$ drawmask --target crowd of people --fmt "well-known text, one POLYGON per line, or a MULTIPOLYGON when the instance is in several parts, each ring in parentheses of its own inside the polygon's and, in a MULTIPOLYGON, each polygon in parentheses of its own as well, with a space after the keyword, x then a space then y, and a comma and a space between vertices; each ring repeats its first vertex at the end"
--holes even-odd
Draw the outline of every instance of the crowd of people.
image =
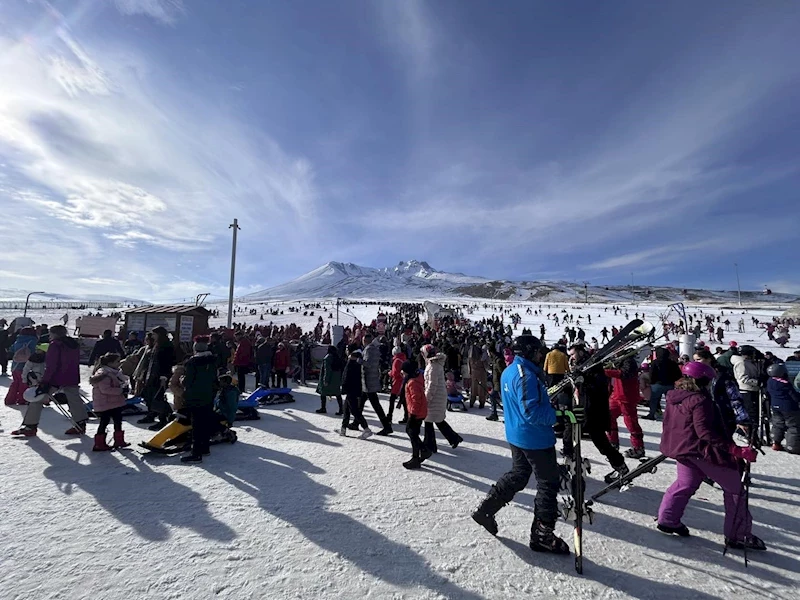
MULTIPOLYGON (((569 553, 568 545, 553 533, 558 512, 556 499, 562 475, 556 448, 558 436, 564 440, 561 454, 569 460, 574 450, 569 424, 558 423, 557 410, 571 404, 569 394, 548 392, 581 369, 580 393, 584 399, 583 430, 613 469, 604 479, 609 483, 628 474, 626 459, 643 459, 645 451, 637 410, 641 403, 650 409, 645 419, 663 419, 662 453, 678 462, 678 477, 662 499, 657 526, 663 533, 690 535, 681 518, 689 500, 707 477, 719 484, 725 495, 727 545, 761 550, 766 545, 752 533, 752 521, 744 501, 743 465, 754 462, 764 398, 772 412, 772 450, 800 454, 800 374, 791 382, 786 364, 767 352, 764 356, 751 346, 732 343, 713 352, 701 342, 692 357, 680 355, 674 341, 658 348, 642 364, 629 355, 616 362, 581 370, 599 344, 595 338, 588 342, 580 320, 590 322, 591 315, 537 311, 535 315, 564 326, 564 334, 548 348, 544 343, 545 325, 541 324, 538 337, 520 325, 516 312, 469 321, 457 307, 446 315, 422 322, 420 304, 396 303, 367 325, 355 320, 327 350, 318 375, 319 413, 326 413, 328 400, 336 400, 341 423, 334 431, 343 437, 353 430, 364 440, 374 434, 362 409, 369 402, 380 425, 377 436, 393 435, 393 410, 402 408, 401 424, 410 440, 411 458, 402 464, 407 470, 419 469, 437 450, 436 429, 454 450, 464 441, 446 420, 448 397, 464 389, 469 408, 490 406, 489 421, 497 421, 502 408, 506 438, 511 449, 512 467, 491 489, 472 517, 493 534, 498 533, 494 515, 536 476, 537 493, 530 545, 536 551, 569 553), (630 436, 630 449, 621 454, 617 420, 622 417, 630 436), (735 432, 742 432, 747 445, 734 443, 735 432), (385 411, 380 393, 389 392, 385 411)), ((183 462, 200 462, 209 452, 209 438, 220 423, 232 424, 240 395, 246 391, 248 373, 255 372, 256 386, 286 387, 295 356, 308 351, 314 341, 296 325, 236 325, 234 329, 196 338, 190 353, 182 356, 165 328, 156 327, 141 340, 133 333, 122 342, 107 330, 90 355, 92 396, 99 421, 94 450, 126 448, 121 415, 129 391, 143 398, 148 413, 138 422, 158 431, 178 412, 192 420, 192 445, 183 462), (106 442, 106 428, 113 422, 113 446, 106 442)), ((89 416, 80 394, 79 346, 63 326, 22 328, 11 336, 0 326, 3 375, 10 359, 12 379, 5 404, 29 404, 21 426, 12 436, 35 437, 43 407, 56 393, 67 406, 73 425, 66 434, 84 434, 89 416)), ((621 328, 602 331, 604 342, 621 328)), ((615 315, 630 317, 621 307, 611 307, 615 315)), ((800 350, 790 360, 800 360, 800 350)))

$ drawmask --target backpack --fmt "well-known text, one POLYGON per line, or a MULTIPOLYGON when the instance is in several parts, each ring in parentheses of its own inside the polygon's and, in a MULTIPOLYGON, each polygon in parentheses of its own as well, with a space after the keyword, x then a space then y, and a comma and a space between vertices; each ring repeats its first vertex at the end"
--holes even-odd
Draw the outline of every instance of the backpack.
POLYGON ((21 363, 25 363, 29 360, 31 356, 31 352, 29 346, 26 344, 15 352, 12 358, 13 362, 21 363))

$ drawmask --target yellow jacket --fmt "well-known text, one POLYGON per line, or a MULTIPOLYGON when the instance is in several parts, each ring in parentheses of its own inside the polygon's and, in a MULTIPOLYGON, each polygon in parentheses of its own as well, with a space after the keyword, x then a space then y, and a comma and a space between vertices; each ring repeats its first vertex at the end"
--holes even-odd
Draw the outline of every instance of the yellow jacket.
POLYGON ((567 355, 556 349, 552 349, 546 356, 544 366, 545 373, 552 375, 557 374, 562 375, 566 373, 568 369, 568 359, 567 355))

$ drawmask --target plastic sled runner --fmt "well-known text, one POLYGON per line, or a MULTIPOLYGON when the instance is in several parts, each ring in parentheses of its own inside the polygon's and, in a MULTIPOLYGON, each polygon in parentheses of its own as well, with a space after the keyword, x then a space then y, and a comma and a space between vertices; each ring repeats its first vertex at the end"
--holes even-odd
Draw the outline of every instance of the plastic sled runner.
MULTIPOLYGON (((182 452, 191 441, 191 432, 192 428, 190 420, 179 413, 176 417, 155 434, 150 440, 138 444, 143 448, 149 451, 161 454, 172 454, 182 452)), ((217 430, 211 437, 210 444, 234 443, 238 440, 236 432, 229 428, 225 422, 221 421, 217 430)))
MULTIPOLYGON (((147 411, 142 409, 140 405, 145 401, 141 396, 136 396, 127 399, 122 411, 123 415, 131 415, 142 414, 147 411)), ((93 412, 93 401, 86 402, 86 408, 90 415, 91 416, 99 416, 93 412)))
POLYGON ((465 399, 460 395, 452 396, 448 395, 447 400, 447 411, 460 411, 467 412, 468 409, 465 403, 465 399))
POLYGON ((239 399, 235 420, 257 420, 261 418, 257 410, 260 405, 259 400, 252 395, 245 399, 239 399))
POLYGON ((260 406, 264 406, 287 403, 295 401, 291 393, 291 388, 259 388, 250 395, 246 401, 256 400, 260 406))

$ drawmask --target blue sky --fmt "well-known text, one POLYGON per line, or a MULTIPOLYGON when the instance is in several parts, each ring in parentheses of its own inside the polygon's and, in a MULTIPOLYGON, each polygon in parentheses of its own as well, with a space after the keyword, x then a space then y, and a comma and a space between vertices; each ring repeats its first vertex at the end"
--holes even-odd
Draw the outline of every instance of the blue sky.
POLYGON ((42 289, 55 292, 123 294, 150 299, 177 299, 203 292, 226 294, 231 219, 241 221, 237 282, 240 294, 281 283, 333 259, 380 267, 415 257, 437 268, 496 278, 578 280, 600 285, 635 283, 735 288, 734 261, 739 264, 743 288, 800 292, 793 256, 800 240, 797 212, 800 199, 800 2, 624 2, 407 0, 267 2, 238 0, 0 0, 0 288, 42 289))

